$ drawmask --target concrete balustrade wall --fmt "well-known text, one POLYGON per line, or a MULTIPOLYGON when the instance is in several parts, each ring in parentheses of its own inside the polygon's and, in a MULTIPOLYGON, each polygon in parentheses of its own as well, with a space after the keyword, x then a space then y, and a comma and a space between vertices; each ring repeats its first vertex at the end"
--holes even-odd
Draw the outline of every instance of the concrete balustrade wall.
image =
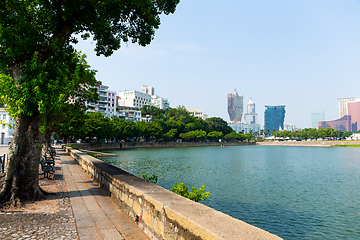
POLYGON ((277 236, 242 221, 238 220, 204 205, 190 200, 176 194, 157 185, 153 184, 86 154, 68 147, 62 146, 82 167, 111 197, 134 221, 138 222, 139 227, 152 239, 178 240, 199 239, 282 239, 277 236))

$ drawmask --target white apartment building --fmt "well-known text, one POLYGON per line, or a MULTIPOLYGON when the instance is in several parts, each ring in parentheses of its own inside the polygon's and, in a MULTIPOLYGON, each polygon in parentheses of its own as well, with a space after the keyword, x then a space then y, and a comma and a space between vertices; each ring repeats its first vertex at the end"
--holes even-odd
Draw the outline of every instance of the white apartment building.
POLYGON ((0 143, 1 145, 10 143, 13 137, 14 133, 14 128, 10 126, 8 125, 10 125, 14 126, 14 122, 13 120, 8 113, 9 112, 6 112, 4 108, 0 108, 0 143))
POLYGON ((160 109, 165 109, 170 108, 170 103, 169 105, 168 99, 163 98, 156 95, 152 95, 151 98, 151 102, 152 106, 154 106, 160 109))
POLYGON ((236 133, 243 132, 241 133, 247 134, 251 132, 254 133, 260 133, 260 124, 249 124, 237 123, 229 122, 228 124, 236 133))
POLYGON ((99 112, 103 114, 104 116, 111 117, 115 115, 116 113, 116 92, 114 91, 110 91, 108 86, 102 85, 95 85, 98 89, 99 97, 100 99, 98 103, 88 102, 86 105, 91 106, 95 109, 91 110, 87 110, 87 112, 99 112))
POLYGON ((202 118, 200 119, 204 119, 204 112, 202 110, 198 109, 190 109, 186 108, 186 112, 187 110, 190 114, 191 115, 195 117, 202 118))
POLYGON ((145 105, 151 105, 151 97, 150 95, 146 93, 140 92, 134 90, 128 91, 126 90, 122 92, 119 92, 118 97, 118 106, 123 106, 140 108, 144 106, 145 105))
POLYGON ((156 95, 155 94, 155 90, 154 88, 150 86, 142 85, 141 90, 141 92, 145 94, 149 94, 151 97, 151 105, 156 107, 160 109, 165 109, 170 108, 170 103, 169 105, 168 99, 163 98, 156 95))
POLYGON ((120 117, 118 118, 123 118, 126 120, 137 122, 142 120, 141 113, 138 108, 134 107, 119 106, 117 107, 116 116, 120 117))

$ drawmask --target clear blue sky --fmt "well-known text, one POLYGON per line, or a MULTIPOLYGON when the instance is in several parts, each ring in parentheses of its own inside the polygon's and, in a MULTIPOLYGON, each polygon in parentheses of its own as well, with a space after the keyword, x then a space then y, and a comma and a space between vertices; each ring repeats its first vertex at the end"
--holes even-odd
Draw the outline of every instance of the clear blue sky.
POLYGON ((90 41, 82 42, 75 47, 88 55, 88 61, 92 68, 98 70, 97 79, 117 92, 127 89, 141 90, 141 85, 153 86, 157 95, 168 99, 172 107, 183 105, 188 108, 202 109, 210 117, 218 116, 228 121, 227 106, 227 94, 233 92, 235 85, 239 94, 244 95, 244 110, 251 96, 255 102, 260 124, 263 124, 264 105, 286 105, 285 123, 294 125, 301 128, 311 127, 311 110, 324 110, 326 120, 338 119, 338 97, 360 97, 360 1, 356 0, 227 0, 220 1, 208 0, 182 0, 179 5, 175 14, 161 17, 162 23, 150 45, 144 48, 133 44, 123 44, 121 49, 108 58, 95 56, 93 49, 95 45, 90 41))

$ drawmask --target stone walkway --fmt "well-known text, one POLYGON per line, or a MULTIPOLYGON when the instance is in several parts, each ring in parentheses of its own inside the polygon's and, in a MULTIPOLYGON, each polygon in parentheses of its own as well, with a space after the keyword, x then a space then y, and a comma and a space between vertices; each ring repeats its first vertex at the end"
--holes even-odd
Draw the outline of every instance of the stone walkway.
MULTIPOLYGON (((125 213, 97 186, 83 169, 67 154, 61 149, 57 147, 56 170, 52 180, 41 180, 40 184, 46 191, 46 185, 56 185, 56 195, 52 196, 52 201, 56 201, 56 207, 58 211, 41 212, 33 211, 0 211, 0 239, 115 239, 127 239, 131 240, 142 239, 149 239, 125 213)), ((50 203, 50 199, 43 201, 43 204, 50 203)), ((25 207, 26 210, 31 207, 25 207)))

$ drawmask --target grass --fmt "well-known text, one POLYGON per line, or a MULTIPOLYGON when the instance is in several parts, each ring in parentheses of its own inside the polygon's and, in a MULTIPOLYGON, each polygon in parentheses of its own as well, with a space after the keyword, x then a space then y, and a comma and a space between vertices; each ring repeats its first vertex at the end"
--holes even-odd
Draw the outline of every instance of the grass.
POLYGON ((349 144, 347 145, 334 145, 331 147, 360 147, 360 143, 359 145, 357 144, 349 144))

